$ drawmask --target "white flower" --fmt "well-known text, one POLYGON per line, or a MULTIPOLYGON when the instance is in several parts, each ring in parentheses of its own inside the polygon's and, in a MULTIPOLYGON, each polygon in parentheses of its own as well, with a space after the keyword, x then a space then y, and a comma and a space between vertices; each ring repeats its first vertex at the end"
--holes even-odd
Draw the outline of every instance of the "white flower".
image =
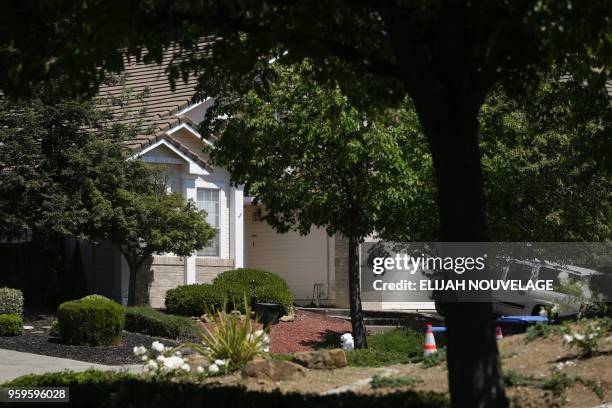
POLYGON ((158 369, 158 365, 156 361, 154 360, 149 360, 145 367, 147 370, 154 371, 158 369))
POLYGON ((145 347, 143 346, 135 346, 133 349, 133 354, 136 356, 140 356, 146 354, 147 351, 145 347))
POLYGON ((162 343, 158 341, 154 341, 152 344, 152 349, 158 352, 163 352, 165 348, 163 344, 162 343))
POLYGON ((204 373, 204 368, 202 366, 198 366, 196 370, 197 372, 197 373, 201 374, 204 373))
POLYGON ((164 363, 166 359, 166 357, 162 355, 160 355, 155 359, 158 361, 162 363, 164 363))
POLYGON ((183 363, 180 367, 180 369, 186 372, 189 372, 190 371, 190 367, 187 363, 183 363))
POLYGON ((215 364, 214 363, 209 366, 208 371, 209 373, 213 373, 214 374, 219 372, 219 367, 215 364))
POLYGON ((149 360, 149 357, 145 355, 141 357, 141 361, 145 362, 149 360))
POLYGON ((585 336, 582 334, 578 333, 577 332, 574 336, 576 340, 580 341, 584 340, 585 336))
POLYGON ((539 316, 544 317, 548 317, 548 313, 546 309, 542 308, 539 312, 539 316))
POLYGON ((572 342, 574 338, 571 335, 565 334, 564 333, 563 337, 565 341, 565 342, 570 343, 572 342))
POLYGON ((178 350, 174 352, 175 356, 180 356, 178 357, 182 356, 182 353, 178 350))
POLYGON ((226 360, 220 359, 216 359, 214 362, 215 365, 220 366, 224 366, 226 362, 224 361, 226 360))

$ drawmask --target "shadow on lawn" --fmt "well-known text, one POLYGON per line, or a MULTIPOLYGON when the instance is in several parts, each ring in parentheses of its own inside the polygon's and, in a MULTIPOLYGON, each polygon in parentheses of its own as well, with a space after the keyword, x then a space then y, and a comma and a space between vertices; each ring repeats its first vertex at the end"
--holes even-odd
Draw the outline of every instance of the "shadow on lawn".
POLYGON ((327 329, 328 330, 318 332, 320 340, 303 340, 298 343, 301 345, 311 347, 314 349, 339 348, 341 345, 340 336, 345 332, 339 332, 327 329))

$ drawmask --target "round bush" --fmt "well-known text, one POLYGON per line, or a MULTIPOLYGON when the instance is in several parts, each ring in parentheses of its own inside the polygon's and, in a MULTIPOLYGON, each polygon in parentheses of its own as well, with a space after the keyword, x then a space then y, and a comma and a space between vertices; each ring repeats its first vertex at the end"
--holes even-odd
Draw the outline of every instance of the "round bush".
POLYGON ((117 343, 119 339, 125 323, 125 311, 124 307, 110 300, 92 298, 69 301, 61 304, 58 309, 57 314, 58 319, 60 336, 66 341, 72 344, 96 346, 99 345, 109 345, 117 343))
POLYGON ((294 300, 291 292, 285 280, 273 273, 264 270, 256 269, 241 268, 239 269, 226 271, 220 274, 214 279, 212 284, 227 294, 227 298, 235 302, 240 309, 244 310, 242 303, 246 295, 247 301, 253 302, 275 303, 281 305, 281 314, 287 314, 288 313, 294 300))
POLYGON ((21 316, 13 314, 4 314, 0 316, 0 336, 15 336, 23 334, 23 322, 21 316))
POLYGON ((184 285, 171 289, 166 292, 165 303, 166 311, 171 314, 187 316, 202 316, 208 309, 211 311, 222 309, 226 302, 226 294, 219 290, 219 288, 209 284, 193 284, 191 285, 184 285))
POLYGON ((11 314, 21 316, 23 312, 23 305, 24 301, 22 293, 19 289, 16 289, 4 287, 0 289, 0 315, 5 314, 11 314))

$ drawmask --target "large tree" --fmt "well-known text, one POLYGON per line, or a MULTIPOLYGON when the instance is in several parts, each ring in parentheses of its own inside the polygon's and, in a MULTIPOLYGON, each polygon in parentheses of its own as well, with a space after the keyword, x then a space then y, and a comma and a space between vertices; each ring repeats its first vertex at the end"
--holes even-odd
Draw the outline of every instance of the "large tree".
MULTIPOLYGON (((216 105, 209 110, 203 130, 219 135, 210 151, 214 163, 229 169, 233 182, 245 184, 249 195, 265 205, 265 220, 281 233, 292 229, 307 235, 313 226, 325 228, 329 235, 339 233, 348 239, 349 299, 353 337, 357 348, 368 347, 361 304, 359 266, 359 244, 369 235, 388 236, 399 228, 410 225, 412 230, 422 231, 426 218, 418 210, 427 206, 423 201, 427 188, 417 175, 428 173, 420 167, 430 166, 426 144, 416 141, 411 145, 420 148, 406 151, 403 147, 414 135, 398 125, 400 115, 407 111, 390 110, 373 119, 351 105, 339 88, 323 88, 313 79, 312 64, 306 63, 294 67, 274 66, 267 74, 274 77, 265 89, 253 89, 242 95, 232 92, 217 96, 216 105)), ((433 200, 429 200, 430 210, 434 207, 433 200)), ((416 118, 411 123, 418 125, 416 118)))
POLYGON ((135 280, 142 262, 155 252, 171 252, 185 256, 202 247, 214 236, 214 231, 206 222, 203 214, 191 203, 176 195, 168 195, 161 172, 140 160, 130 158, 131 154, 123 143, 126 138, 133 137, 139 128, 111 123, 112 115, 97 101, 80 101, 55 95, 53 85, 37 90, 40 96, 18 103, 3 100, 0 104, 0 231, 0 237, 9 239, 29 237, 45 256, 43 269, 49 274, 58 264, 52 260, 62 254, 61 245, 66 237, 96 240, 106 238, 118 245, 130 268, 130 279, 128 303, 133 304, 135 300, 135 280))
MULTIPOLYGON (((489 91, 500 81, 517 91, 529 87, 554 60, 584 58, 582 70, 609 76, 611 31, 610 0, 582 2, 538 1, 503 1, 434 0, 425 2, 392 0, 375 2, 336 0, 331 2, 274 0, 254 2, 177 1, 108 2, 80 0, 69 4, 16 2, 4 8, 0 38, 0 60, 5 68, 0 76, 0 87, 12 95, 25 92, 30 81, 67 73, 73 77, 64 88, 81 92, 93 90, 106 70, 122 70, 122 55, 139 55, 146 46, 149 60, 162 61, 163 49, 177 41, 187 52, 178 64, 172 64, 168 71, 173 79, 196 72, 212 96, 235 77, 243 78, 258 63, 276 54, 281 62, 298 63, 306 56, 313 60, 323 81, 335 77, 351 95, 375 107, 400 101, 410 94, 432 151, 442 241, 486 241, 489 237, 486 221, 481 158, 477 136, 477 115, 489 91), (201 49, 201 37, 209 35, 204 56, 192 51, 201 49)), ((489 304, 458 304, 447 317, 449 382, 454 407, 507 406, 489 304)))

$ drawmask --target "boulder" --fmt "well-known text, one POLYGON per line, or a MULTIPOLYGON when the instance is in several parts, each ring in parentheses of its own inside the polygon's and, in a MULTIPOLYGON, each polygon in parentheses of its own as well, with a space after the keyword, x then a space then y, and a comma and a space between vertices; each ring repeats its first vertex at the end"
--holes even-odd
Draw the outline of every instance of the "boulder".
POLYGON ((291 313, 287 315, 281 316, 279 320, 282 322, 292 322, 295 320, 295 316, 293 312, 291 312, 291 313))
POLYGON ((346 367, 347 365, 347 358, 345 352, 341 349, 322 349, 322 350, 299 352, 294 353, 293 361, 305 367, 316 369, 332 369, 346 367))
POLYGON ((302 377, 305 375, 305 369, 299 365, 288 361, 284 361, 267 359, 257 359, 246 364, 241 370, 241 375, 243 379, 253 378, 260 380, 286 381, 302 377))

